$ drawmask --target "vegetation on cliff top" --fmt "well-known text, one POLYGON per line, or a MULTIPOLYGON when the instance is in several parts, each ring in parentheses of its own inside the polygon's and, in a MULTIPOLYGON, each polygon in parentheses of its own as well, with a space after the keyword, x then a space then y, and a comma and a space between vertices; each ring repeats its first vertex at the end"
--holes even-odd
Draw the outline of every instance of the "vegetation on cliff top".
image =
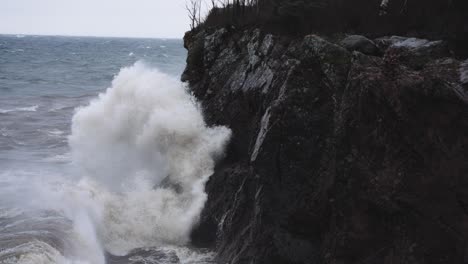
POLYGON ((191 11, 192 27, 233 27, 240 28, 256 26, 266 31, 283 34, 300 35, 315 33, 329 34, 338 32, 364 34, 371 36, 394 35, 405 35, 419 37, 455 40, 460 43, 468 43, 468 0, 355 0, 351 1, 347 0, 221 0, 205 2, 210 8, 208 15, 203 19, 200 14, 203 0, 189 0, 188 10, 191 11))

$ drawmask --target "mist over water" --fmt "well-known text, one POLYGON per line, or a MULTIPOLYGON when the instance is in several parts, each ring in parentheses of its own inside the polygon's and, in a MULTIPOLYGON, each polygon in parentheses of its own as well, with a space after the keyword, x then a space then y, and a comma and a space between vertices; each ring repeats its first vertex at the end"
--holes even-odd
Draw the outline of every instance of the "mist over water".
MULTIPOLYGON (((183 64, 183 50, 180 42, 160 44, 161 40, 143 40, 145 49, 150 45, 159 47, 154 53, 127 61, 138 40, 123 40, 129 47, 125 50, 122 43, 115 44, 116 48, 107 42, 109 51, 115 48, 115 63, 124 67, 115 73, 112 82, 97 89, 92 80, 84 80, 80 91, 73 90, 74 80, 89 77, 82 68, 59 57, 61 68, 68 68, 69 80, 60 85, 46 81, 25 81, 24 77, 38 73, 25 74, 20 78, 12 77, 8 71, 24 64, 24 69, 32 70, 29 60, 9 54, 2 57, 0 75, 0 263, 111 263, 185 263, 208 263, 212 256, 210 252, 201 252, 187 248, 190 230, 197 221, 206 199, 204 184, 212 173, 216 160, 222 156, 224 147, 230 136, 230 130, 224 127, 207 127, 197 103, 177 79, 183 64), (173 49, 174 57, 165 53, 173 71, 160 72, 157 57, 168 49, 173 49), (18 82, 24 82, 24 87, 19 88, 18 82)), ((34 52, 28 49, 36 41, 30 37, 21 38, 20 43, 12 37, 2 37, 0 51, 4 55, 9 50, 22 50, 39 61, 50 45, 56 45, 57 52, 63 53, 66 46, 81 47, 78 51, 96 57, 103 54, 92 50, 97 44, 83 45, 91 40, 50 39, 44 42, 44 49, 34 52)), ((91 66, 104 76, 113 75, 101 62, 91 66)), ((51 76, 56 70, 52 66, 42 78, 62 81, 61 75, 51 76)), ((107 39, 92 39, 97 42, 116 41, 107 39)), ((85 56, 79 63, 87 61, 85 56)))

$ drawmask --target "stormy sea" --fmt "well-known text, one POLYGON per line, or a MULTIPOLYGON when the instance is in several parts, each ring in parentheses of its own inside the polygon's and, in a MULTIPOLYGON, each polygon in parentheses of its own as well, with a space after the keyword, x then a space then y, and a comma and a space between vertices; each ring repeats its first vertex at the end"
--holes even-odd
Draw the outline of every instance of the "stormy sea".
POLYGON ((221 156, 230 135, 229 129, 222 127, 209 127, 205 124, 199 105, 178 79, 185 65, 186 52, 181 40, 0 35, 0 263, 88 263, 92 264, 113 263, 212 263, 214 254, 207 250, 191 248, 189 238, 190 230, 196 224, 206 199, 204 185, 212 173, 216 159, 221 156))

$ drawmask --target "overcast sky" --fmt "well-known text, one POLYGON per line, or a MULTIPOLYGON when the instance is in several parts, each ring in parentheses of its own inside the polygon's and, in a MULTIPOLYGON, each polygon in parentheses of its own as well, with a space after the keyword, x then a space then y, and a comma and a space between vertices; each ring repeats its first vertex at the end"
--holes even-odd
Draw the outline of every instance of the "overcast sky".
POLYGON ((177 38, 182 38, 185 31, 189 29, 189 23, 184 6, 185 0, 0 0, 0 34, 29 34, 54 35, 101 36, 146 37, 177 38))

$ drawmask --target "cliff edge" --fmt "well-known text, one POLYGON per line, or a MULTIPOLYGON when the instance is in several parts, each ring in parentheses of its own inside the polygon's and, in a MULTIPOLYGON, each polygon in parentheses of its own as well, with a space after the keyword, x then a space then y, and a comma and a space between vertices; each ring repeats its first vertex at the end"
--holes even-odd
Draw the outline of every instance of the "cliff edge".
POLYGON ((196 97, 201 101, 207 123, 228 126, 234 132, 224 160, 220 161, 206 188, 209 197, 198 226, 192 233, 194 245, 217 248, 219 263, 377 263, 468 263, 468 60, 455 59, 446 42, 394 36, 370 39, 357 35, 329 38, 313 35, 295 37, 267 34, 257 29, 237 30, 229 28, 193 30, 185 35, 185 45, 189 52, 186 69, 182 77, 196 97))

